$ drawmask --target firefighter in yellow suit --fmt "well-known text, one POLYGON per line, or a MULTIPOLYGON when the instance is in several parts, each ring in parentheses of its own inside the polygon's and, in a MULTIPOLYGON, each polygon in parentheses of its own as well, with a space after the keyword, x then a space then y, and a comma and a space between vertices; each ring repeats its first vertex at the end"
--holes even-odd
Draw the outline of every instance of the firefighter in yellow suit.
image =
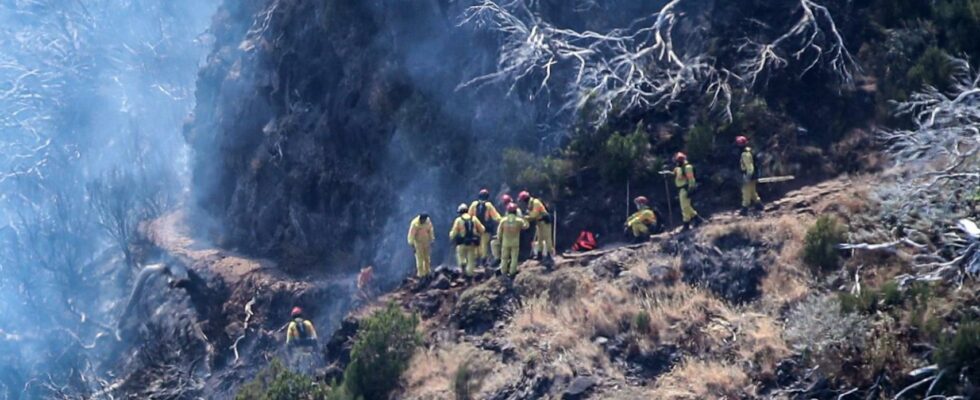
MULTIPOLYGON (((492 238, 490 243, 491 253, 494 260, 501 260, 501 245, 499 236, 492 238)), ((515 204, 512 198, 509 194, 503 194, 501 197, 501 201, 502 209, 506 210, 510 204, 515 204)), ((523 220, 523 214, 518 206, 517 212, 517 216, 523 220)))
POLYGON ((522 191, 518 197, 519 202, 527 207, 526 221, 535 224, 535 246, 534 253, 545 260, 550 262, 555 254, 554 238, 552 236, 552 218, 544 204, 540 199, 531 197, 530 193, 526 191, 522 191))
POLYGON ((407 237, 408 244, 413 248, 415 255, 417 271, 417 277, 424 278, 430 274, 431 270, 431 246, 435 239, 434 233, 434 229, 428 214, 421 213, 411 221, 407 237))
POLYGON ((309 345, 314 343, 317 339, 317 334, 312 322, 304 318, 302 309, 299 307, 294 307, 291 312, 291 320, 287 327, 286 345, 309 345))
POLYGON ((686 154, 679 152, 675 156, 676 166, 673 171, 675 178, 675 185, 678 190, 683 222, 685 230, 689 229, 691 222, 699 215, 693 207, 691 199, 692 192, 697 188, 694 172, 694 167, 688 162, 686 154))
POLYGON ((652 210, 649 205, 649 200, 644 196, 640 196, 634 199, 634 203, 638 210, 628 218, 625 224, 632 234, 635 241, 638 242, 649 240, 651 232, 651 228, 656 226, 657 222, 656 214, 652 210))
POLYGON ((492 255, 491 251, 491 240, 496 231, 496 224, 500 222, 501 217, 491 201, 489 201, 490 195, 489 190, 483 188, 479 193, 478 200, 472 202, 468 210, 469 215, 478 219, 486 228, 485 232, 481 235, 480 242, 477 253, 478 262, 482 264, 489 264, 488 255, 492 255))
POLYGON ((740 169, 743 175, 742 188, 742 201, 740 215, 747 215, 750 206, 754 206, 761 210, 762 202, 757 191, 757 172, 753 153, 751 147, 748 146, 749 140, 746 136, 738 136, 736 139, 736 145, 743 148, 740 159, 740 169))
POLYGON ((497 228, 497 238, 501 244, 501 271, 510 276, 516 275, 519 261, 520 237, 522 230, 528 229, 529 223, 518 215, 519 207, 512 202, 507 205, 507 216, 502 219, 497 228))
POLYGON ((475 272, 477 257, 477 251, 480 241, 480 236, 485 232, 485 228, 477 218, 470 216, 468 212, 469 208, 467 204, 464 203, 459 205, 457 210, 459 215, 453 223, 450 233, 450 238, 456 245, 457 263, 467 276, 472 276, 475 272))

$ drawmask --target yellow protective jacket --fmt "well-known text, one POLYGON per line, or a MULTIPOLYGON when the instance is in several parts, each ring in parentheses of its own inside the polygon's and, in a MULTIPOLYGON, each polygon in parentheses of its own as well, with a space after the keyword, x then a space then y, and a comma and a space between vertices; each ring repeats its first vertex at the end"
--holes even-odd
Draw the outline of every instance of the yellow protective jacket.
POLYGON ((468 211, 470 216, 476 217, 483 223, 493 222, 492 224, 488 224, 492 229, 495 224, 501 220, 501 216, 491 201, 478 200, 471 203, 468 211), (477 216, 478 209, 481 202, 485 204, 484 216, 477 216))
POLYGON ((541 220, 548 215, 548 211, 544 204, 540 199, 532 197, 529 201, 528 206, 528 213, 525 219, 529 222, 536 222, 541 220))
POLYGON ((696 187, 696 182, 694 172, 694 167, 689 162, 685 162, 682 166, 675 167, 673 171, 675 176, 675 186, 678 188, 686 188, 690 189, 696 187))
MULTIPOLYGON (((473 229, 473 233, 479 241, 479 237, 485 233, 485 226, 477 219, 468 214, 464 214, 456 218, 450 232, 450 239, 454 240, 465 237, 466 233, 466 222, 472 221, 473 229)), ((472 243, 472 245, 476 245, 480 242, 472 243)))
POLYGON ((310 321, 305 319, 295 318, 288 324, 287 330, 286 343, 288 344, 294 340, 301 339, 300 334, 299 324, 302 323, 307 334, 306 339, 317 339, 317 334, 313 325, 310 321))
POLYGON ((627 219, 626 225, 632 228, 638 225, 642 225, 646 227, 655 225, 657 221, 655 213, 647 206, 643 206, 640 210, 636 212, 627 219))
POLYGON ((754 177, 755 171, 754 158, 750 147, 745 147, 741 155, 740 162, 740 166, 741 170, 746 176, 750 177, 754 177))
POLYGON ((421 223, 417 215, 411 222, 407 237, 408 244, 413 246, 420 245, 426 245, 431 244, 435 239, 434 230, 430 217, 425 223, 421 223))
POLYGON ((497 236, 501 242, 501 246, 506 247, 519 245, 520 235, 521 231, 529 228, 529 223, 517 215, 509 214, 501 220, 497 229, 497 236))

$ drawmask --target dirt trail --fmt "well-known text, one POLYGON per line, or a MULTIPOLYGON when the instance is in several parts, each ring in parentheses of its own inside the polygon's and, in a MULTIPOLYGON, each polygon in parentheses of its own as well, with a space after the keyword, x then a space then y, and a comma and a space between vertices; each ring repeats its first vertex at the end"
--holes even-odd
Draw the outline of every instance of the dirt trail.
POLYGON ((188 224, 186 212, 181 209, 151 222, 147 228, 147 238, 153 243, 169 254, 179 259, 189 267, 197 269, 207 269, 219 275, 228 283, 237 283, 244 277, 258 270, 276 270, 276 263, 270 260, 250 258, 227 250, 219 249, 193 238, 188 224))

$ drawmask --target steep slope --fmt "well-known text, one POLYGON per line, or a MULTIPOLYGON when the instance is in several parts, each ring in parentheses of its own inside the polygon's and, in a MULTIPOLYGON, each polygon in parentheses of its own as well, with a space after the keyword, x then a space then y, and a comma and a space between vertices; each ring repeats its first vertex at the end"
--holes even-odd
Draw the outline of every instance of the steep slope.
MULTIPOLYGON (((820 379, 804 372, 804 363, 786 332, 794 322, 785 320, 792 308, 809 297, 821 295, 823 283, 800 261, 804 230, 819 215, 856 212, 870 178, 843 178, 795 191, 769 206, 764 216, 748 219, 724 213, 694 232, 662 234, 649 243, 561 256, 552 270, 531 261, 523 263, 515 280, 490 275, 474 286, 457 282, 450 271, 424 285, 409 280, 403 288, 378 300, 378 306, 392 301, 423 317, 424 349, 417 352, 404 377, 398 398, 443 399, 459 398, 461 387, 471 388, 467 398, 508 399, 557 398, 630 399, 660 398, 671 399, 798 397, 825 397, 832 391, 825 387, 807 388, 820 379)), ((371 307, 357 311, 351 321, 370 314, 371 307)), ((340 331, 341 341, 357 330, 340 331)))

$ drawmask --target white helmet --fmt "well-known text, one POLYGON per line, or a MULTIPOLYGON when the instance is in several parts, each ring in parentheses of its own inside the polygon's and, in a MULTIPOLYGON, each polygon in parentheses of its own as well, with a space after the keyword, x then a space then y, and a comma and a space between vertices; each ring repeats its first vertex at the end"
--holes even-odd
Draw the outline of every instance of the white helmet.
POLYGON ((467 204, 463 203, 462 203, 458 206, 457 211, 460 214, 468 212, 469 208, 467 204))

